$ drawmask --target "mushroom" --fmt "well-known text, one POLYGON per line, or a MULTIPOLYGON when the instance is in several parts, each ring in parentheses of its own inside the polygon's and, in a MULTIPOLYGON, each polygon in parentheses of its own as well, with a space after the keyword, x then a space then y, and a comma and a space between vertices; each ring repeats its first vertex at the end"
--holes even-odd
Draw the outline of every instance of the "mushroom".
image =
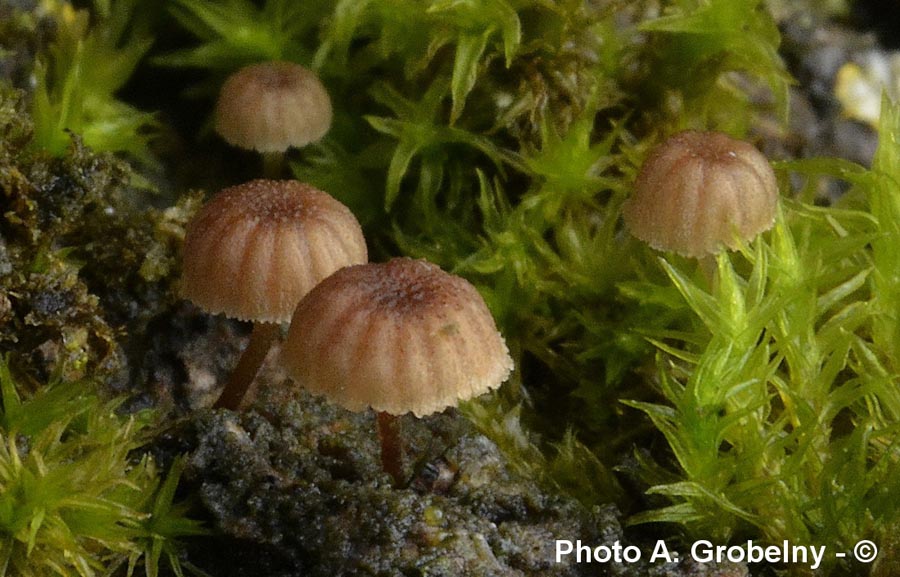
POLYGON ((731 249, 738 247, 737 239, 749 240, 774 225, 778 196, 778 188, 774 173, 766 158, 752 145, 717 132, 684 131, 671 137, 653 150, 644 163, 636 180, 634 193, 624 207, 624 220, 632 234, 656 249, 699 258, 719 251, 722 245, 731 249))
POLYGON ((349 209, 326 193, 298 181, 255 180, 222 191, 200 209, 187 228, 183 252, 182 294, 208 312, 254 323, 250 341, 216 405, 233 409, 239 407, 282 323, 289 321, 296 305, 317 283, 342 267, 367 261, 367 247, 359 224, 349 209))
POLYGON ((399 486, 402 480, 401 449, 394 416, 410 412, 419 417, 437 412, 497 387, 508 378, 514 364, 483 298, 470 283, 424 260, 398 258, 382 264, 366 264, 343 268, 317 285, 297 306, 281 353, 283 365, 297 384, 351 411, 377 410, 384 469, 399 486))
POLYGON ((266 177, 277 178, 282 170, 284 153, 291 147, 301 147, 321 139, 329 130, 332 119, 332 107, 328 93, 315 73, 300 65, 291 62, 276 61, 255 64, 242 68, 228 78, 222 87, 215 110, 215 129, 229 144, 263 153, 266 177))

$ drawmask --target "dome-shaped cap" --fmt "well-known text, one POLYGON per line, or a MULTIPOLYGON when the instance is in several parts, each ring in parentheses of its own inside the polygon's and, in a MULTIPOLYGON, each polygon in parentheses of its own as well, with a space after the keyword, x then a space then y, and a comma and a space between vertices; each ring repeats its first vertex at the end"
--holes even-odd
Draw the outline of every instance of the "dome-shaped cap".
POLYGON ((686 256, 699 257, 716 252, 723 246, 736 249, 735 234, 745 241, 772 227, 775 219, 778 191, 775 175, 766 158, 752 145, 717 132, 684 131, 671 137, 652 151, 644 163, 636 180, 634 193, 624 207, 624 220, 632 234, 659 250, 672 251, 686 256))
POLYGON ((298 147, 318 140, 324 136, 330 128, 332 117, 332 107, 328 93, 316 75, 306 67, 290 62, 267 62, 243 67, 227 79, 221 90, 215 113, 215 130, 229 143, 239 147, 265 152, 282 152, 293 146, 298 147))
POLYGON ((342 267, 367 261, 367 249, 359 223, 349 209, 331 196, 306 184, 295 181, 254 180, 222 191, 200 209, 187 228, 183 251, 182 294, 208 312, 250 321, 280 323, 288 321, 301 298, 323 279, 342 267))
POLYGON ((298 306, 282 351, 282 362, 298 384, 350 410, 360 411, 370 408, 392 414, 411 412, 419 416, 439 411, 499 386, 509 375, 513 366, 508 350, 483 299, 471 284, 423 260, 400 258, 381 264, 368 264, 344 268, 320 283, 298 306))

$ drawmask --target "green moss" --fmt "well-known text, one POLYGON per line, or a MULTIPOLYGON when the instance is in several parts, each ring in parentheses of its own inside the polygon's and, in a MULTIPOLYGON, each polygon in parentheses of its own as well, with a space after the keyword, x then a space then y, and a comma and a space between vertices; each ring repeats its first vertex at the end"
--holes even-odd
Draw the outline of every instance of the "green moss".
MULTIPOLYGON (((498 319, 516 357, 519 373, 493 403, 470 411, 476 423, 541 478, 593 502, 618 495, 610 469, 625 447, 648 436, 648 429, 628 430, 629 419, 616 399, 653 396, 642 371, 654 354, 654 344, 681 333, 694 345, 717 342, 705 358, 697 351, 680 356, 735 369, 719 387, 703 389, 702 405, 724 402, 730 388, 752 375, 761 385, 772 373, 766 347, 757 347, 750 331, 722 357, 727 339, 751 326, 761 330, 775 306, 756 302, 713 312, 728 295, 702 296, 682 266, 660 267, 652 254, 621 234, 618 215, 639 162, 661 134, 683 126, 717 128, 741 135, 765 109, 753 106, 742 91, 745 85, 768 87, 783 114, 789 78, 778 55, 778 28, 759 2, 676 2, 651 19, 643 4, 521 1, 419 2, 369 2, 338 2, 329 16, 292 14, 292 23, 305 43, 289 56, 318 69, 334 95, 335 129, 293 166, 298 176, 321 184, 364 216, 373 243, 383 255, 396 251, 426 257, 476 283, 498 319), (728 321, 716 329, 696 325, 696 310, 709 313, 707 324, 728 321), (710 331, 726 331, 718 341, 710 331), (586 486, 577 479, 597 479, 586 486)), ((281 4, 269 1, 263 10, 235 10, 224 20, 189 0, 178 4, 178 19, 207 43, 191 52, 168 58, 171 64, 230 69, 264 54, 232 45, 240 22, 251 32, 280 21, 260 22, 264 12, 281 4), (215 58, 205 60, 199 55, 215 46, 215 58)), ((704 450, 714 447, 720 430, 699 420, 683 423, 704 450)), ((756 271, 753 300, 769 282, 766 271, 756 271)), ((698 369, 693 380, 706 382, 710 377, 698 369)))
POLYGON ((173 496, 182 465, 177 461, 164 482, 152 458, 134 459, 133 452, 147 442, 151 417, 148 413, 120 417, 116 410, 121 401, 104 401, 91 392, 92 384, 86 381, 54 381, 24 398, 5 361, 0 362, 0 539, 0 575, 31 577, 66 575, 89 577, 122 566, 130 576, 141 564, 147 577, 157 576, 160 557, 164 555, 175 574, 182 575, 177 538, 204 532, 197 523, 187 519, 181 506, 173 506, 173 496))
POLYGON ((311 38, 315 23, 325 15, 330 3, 319 0, 299 4, 288 0, 266 0, 260 9, 248 0, 227 0, 218 3, 202 2, 194 0, 176 0, 168 7, 177 21, 201 41, 201 46, 182 50, 158 59, 158 63, 170 66, 234 70, 241 66, 262 60, 294 60, 309 58, 309 53, 304 46, 311 38))
POLYGON ((33 147, 58 156, 64 155, 69 145, 68 131, 77 133, 88 146, 97 151, 124 152, 148 164, 154 160, 149 151, 149 140, 159 126, 151 114, 139 111, 116 98, 116 94, 125 84, 152 43, 146 24, 146 17, 138 13, 141 0, 118 0, 114 2, 97 2, 93 23, 87 10, 75 10, 67 2, 57 6, 56 36, 52 44, 41 53, 34 70, 36 85, 31 96, 31 117, 34 123, 33 147))
MULTIPOLYGON (((677 460, 680 479, 675 483, 656 477, 651 492, 668 496, 674 505, 636 516, 634 522, 671 521, 686 525, 694 535, 717 535, 718 540, 761 535, 768 541, 796 540, 849 550, 862 537, 886 543, 900 520, 900 509, 886 501, 897 489, 896 317, 884 307, 895 310, 892 263, 898 252, 893 238, 895 194, 896 167, 893 138, 883 138, 872 171, 836 162, 786 164, 814 180, 824 174, 841 175, 855 186, 843 202, 861 202, 866 212, 833 208, 821 209, 789 201, 770 236, 734 257, 720 255, 714 289, 664 260, 660 261, 700 323, 684 335, 661 337, 657 345, 667 353, 659 362, 660 389, 671 405, 630 403, 646 412, 666 437, 677 460)), ((896 133, 899 108, 886 101, 882 113, 881 135, 896 133)), ((830 558, 825 571, 853 571, 853 565, 830 558)), ((885 562, 892 563, 896 553, 888 549, 885 562)))
POLYGON ((639 29, 652 33, 651 39, 656 45, 651 66, 655 73, 652 78, 653 94, 667 98, 674 114, 673 122, 681 128, 695 127, 691 122, 698 122, 699 127, 715 127, 723 131, 742 133, 748 130, 752 116, 745 114, 748 109, 747 97, 736 78, 727 72, 739 70, 767 84, 774 98, 776 109, 784 121, 787 117, 789 76, 777 51, 780 41, 779 32, 763 1, 735 2, 731 0, 694 1, 683 0, 672 3, 662 17, 643 23, 639 29))

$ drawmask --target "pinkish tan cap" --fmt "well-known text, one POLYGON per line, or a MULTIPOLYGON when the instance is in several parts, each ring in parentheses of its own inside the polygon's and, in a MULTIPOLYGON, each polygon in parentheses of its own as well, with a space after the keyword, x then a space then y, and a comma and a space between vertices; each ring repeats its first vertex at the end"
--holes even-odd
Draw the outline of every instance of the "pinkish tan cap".
POLYGON ((329 131, 332 118, 332 108, 329 96, 325 88, 314 73, 301 65, 289 62, 266 62, 242 68, 227 79, 221 90, 215 113, 215 129, 228 143, 242 148, 265 152, 283 152, 292 147, 299 147, 319 140, 329 131))
POLYGON ((482 297, 470 283, 423 260, 399 258, 382 264, 367 264, 344 268, 323 281, 304 298, 298 306, 282 351, 283 364, 298 384, 349 410, 360 411, 370 408, 395 415, 410 412, 420 416, 436 412, 497 387, 508 378, 513 366, 508 350, 482 297))
POLYGON ((309 185, 293 180, 256 180, 225 189, 204 205, 188 225, 183 250, 182 294, 209 313, 222 313, 233 318, 258 322, 281 323, 288 321, 301 298, 323 279, 342 267, 367 261, 367 249, 359 223, 349 209, 331 196, 309 185))
POLYGON ((636 180, 634 193, 624 207, 624 220, 632 234, 658 250, 669 251, 692 257, 699 257, 719 251, 721 247, 736 248, 736 237, 747 241, 773 226, 779 194, 775 175, 767 159, 752 145, 717 132, 684 131, 671 137, 653 150, 644 163, 636 180))

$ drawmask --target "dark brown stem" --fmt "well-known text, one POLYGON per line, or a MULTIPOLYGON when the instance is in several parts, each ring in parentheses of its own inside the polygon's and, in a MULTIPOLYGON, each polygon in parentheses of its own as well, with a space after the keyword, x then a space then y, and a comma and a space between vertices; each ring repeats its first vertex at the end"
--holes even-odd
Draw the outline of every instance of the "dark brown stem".
POLYGON ((241 408, 244 399, 275 338, 279 335, 280 329, 279 324, 267 323, 255 323, 248 343, 214 407, 235 410, 241 408))
POLYGON ((281 179, 285 168, 285 152, 268 152, 262 153, 263 159, 263 176, 267 179, 277 180, 281 179))
POLYGON ((396 488, 402 487, 404 482, 402 470, 402 441, 399 432, 399 420, 396 416, 383 412, 377 412, 378 431, 381 444, 381 457, 383 470, 390 475, 396 488))

